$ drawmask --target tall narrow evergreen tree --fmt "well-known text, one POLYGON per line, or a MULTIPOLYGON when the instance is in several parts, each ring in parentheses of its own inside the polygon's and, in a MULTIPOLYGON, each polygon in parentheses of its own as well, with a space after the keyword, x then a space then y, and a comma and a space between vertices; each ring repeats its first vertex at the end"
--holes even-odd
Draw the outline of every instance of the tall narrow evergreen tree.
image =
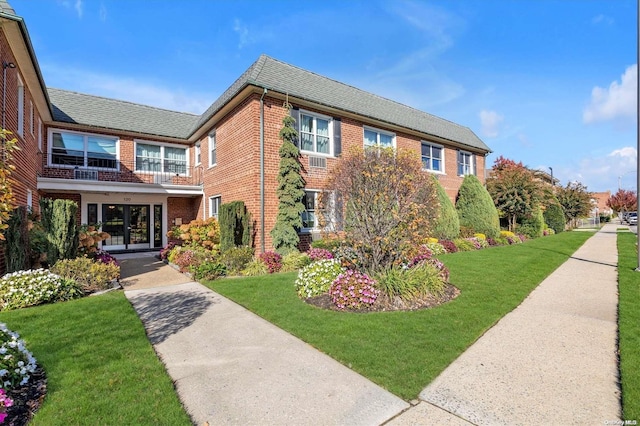
POLYGON ((288 113, 282 120, 283 126, 279 134, 283 142, 279 150, 280 162, 279 166, 277 195, 279 202, 276 223, 271 232, 274 247, 279 253, 284 254, 296 250, 299 242, 298 230, 302 227, 302 220, 301 215, 304 210, 303 200, 305 183, 301 175, 302 167, 299 158, 301 153, 296 145, 298 134, 295 128, 295 121, 288 113))
POLYGON ((447 195, 444 188, 434 176, 435 186, 440 207, 437 216, 434 221, 433 226, 433 237, 440 239, 452 240, 458 237, 460 233, 460 223, 458 215, 454 205, 447 195))
POLYGON ((76 202, 69 200, 40 198, 40 205, 43 229, 46 231, 48 245, 47 258, 49 265, 53 265, 58 259, 70 259, 76 257, 78 246, 78 236, 79 232, 76 219, 76 215, 78 207, 76 202))

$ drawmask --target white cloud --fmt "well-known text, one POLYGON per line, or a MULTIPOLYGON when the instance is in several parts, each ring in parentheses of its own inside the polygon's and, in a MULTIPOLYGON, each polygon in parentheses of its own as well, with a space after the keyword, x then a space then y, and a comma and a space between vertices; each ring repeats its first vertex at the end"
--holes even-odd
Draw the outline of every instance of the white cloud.
POLYGON ((554 176, 560 178, 563 185, 570 181, 577 180, 586 185, 588 190, 597 192, 609 190, 613 192, 617 190, 619 185, 624 189, 631 189, 635 190, 636 184, 637 156, 637 152, 635 147, 624 147, 615 149, 603 157, 598 157, 590 156, 580 159, 577 165, 554 168, 554 176))
POLYGON ((250 42, 250 35, 247 26, 242 23, 239 19, 234 19, 233 31, 237 33, 239 37, 238 49, 241 49, 250 42))
POLYGON ((45 64, 42 71, 47 77, 47 82, 50 87, 57 87, 68 90, 132 102, 170 110, 202 114, 212 103, 215 99, 215 95, 200 92, 189 93, 177 88, 164 87, 161 83, 155 84, 151 78, 123 76, 106 74, 75 68, 69 68, 61 66, 45 64))
POLYGON ((497 137, 500 129, 500 125, 504 119, 504 117, 495 111, 487 110, 482 110, 479 115, 481 122, 481 126, 482 132, 485 136, 490 137, 497 137))
POLYGON ((612 121, 633 122, 637 116, 637 84, 638 68, 636 63, 626 69, 620 81, 613 81, 608 88, 594 87, 592 91, 590 104, 586 107, 583 113, 583 121, 587 124, 604 121, 612 121))
POLYGON ((75 9, 77 13, 79 18, 82 18, 83 14, 83 4, 82 0, 76 0, 75 4, 74 5, 74 9, 75 9))
POLYGON ((58 0, 58 4, 60 4, 64 7, 68 9, 74 9, 77 14, 80 19, 83 17, 83 0, 75 0, 75 2, 73 2, 69 0, 58 0))
POLYGON ((610 17, 603 14, 599 14, 593 18, 591 22, 596 25, 598 24, 602 24, 611 25, 615 22, 613 18, 610 17))
POLYGON ((105 7, 104 3, 101 3, 99 9, 99 18, 101 22, 106 22, 108 15, 106 5, 105 7))

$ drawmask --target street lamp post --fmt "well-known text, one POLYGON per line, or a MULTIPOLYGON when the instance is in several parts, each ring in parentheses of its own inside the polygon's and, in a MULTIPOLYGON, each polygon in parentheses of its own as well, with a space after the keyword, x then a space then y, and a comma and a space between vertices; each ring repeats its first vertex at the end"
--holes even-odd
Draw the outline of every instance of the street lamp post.
POLYGON ((548 167, 550 171, 551 183, 552 188, 554 186, 553 169, 552 167, 548 167))

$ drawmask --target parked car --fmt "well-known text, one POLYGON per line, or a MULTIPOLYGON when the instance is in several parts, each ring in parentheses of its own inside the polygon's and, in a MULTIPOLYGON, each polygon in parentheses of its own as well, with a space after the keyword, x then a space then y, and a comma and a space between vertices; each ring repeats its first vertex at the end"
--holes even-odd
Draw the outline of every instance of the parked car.
POLYGON ((638 223, 638 217, 637 212, 631 212, 628 214, 627 221, 629 225, 637 225, 638 223))

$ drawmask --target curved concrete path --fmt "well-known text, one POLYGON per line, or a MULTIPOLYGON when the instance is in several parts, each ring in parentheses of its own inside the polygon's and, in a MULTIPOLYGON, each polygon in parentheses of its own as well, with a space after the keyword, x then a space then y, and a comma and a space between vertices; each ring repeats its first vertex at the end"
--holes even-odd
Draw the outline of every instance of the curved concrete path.
POLYGON ((303 342, 248 311, 154 259, 133 260, 123 266, 125 293, 138 313, 156 350, 174 381, 180 398, 196 424, 317 425, 470 425, 603 424, 620 418, 616 336, 617 332, 617 272, 616 225, 610 224, 593 236, 568 260, 538 286, 521 305, 502 319, 455 361, 410 405, 303 342))

